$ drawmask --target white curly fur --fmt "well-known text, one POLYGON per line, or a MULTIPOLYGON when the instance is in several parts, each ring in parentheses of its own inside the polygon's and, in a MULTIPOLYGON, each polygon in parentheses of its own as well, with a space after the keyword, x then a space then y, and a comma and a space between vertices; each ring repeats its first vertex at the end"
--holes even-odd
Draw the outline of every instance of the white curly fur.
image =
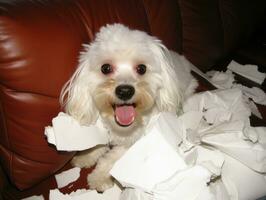
POLYGON ((109 174, 109 171, 117 159, 124 153, 126 149, 142 136, 151 116, 159 112, 173 112, 180 113, 183 100, 193 93, 197 85, 197 83, 190 73, 190 63, 183 57, 174 52, 168 50, 157 38, 150 36, 144 32, 136 30, 132 30, 120 24, 113 24, 101 28, 94 41, 89 45, 84 45, 84 50, 81 54, 80 59, 80 63, 76 71, 64 87, 61 93, 61 102, 65 107, 66 112, 78 120, 81 124, 85 125, 94 124, 100 116, 103 125, 109 130, 111 139, 110 143, 111 149, 108 147, 99 147, 76 156, 72 161, 73 165, 84 167, 89 167, 97 162, 98 164, 92 174, 88 176, 89 187, 102 191, 112 186, 113 181, 109 174), (132 85, 135 88, 136 92, 132 98, 125 103, 136 103, 137 114, 138 118, 129 127, 122 127, 115 122, 114 118, 114 114, 111 107, 114 104, 119 104, 123 103, 121 99, 117 98, 114 91, 117 86, 124 83, 132 85), (110 75, 104 75, 101 71, 101 66, 106 63, 110 63, 116 70, 110 75), (145 64, 148 68, 145 74, 140 76, 135 70, 135 66, 139 64, 145 64))

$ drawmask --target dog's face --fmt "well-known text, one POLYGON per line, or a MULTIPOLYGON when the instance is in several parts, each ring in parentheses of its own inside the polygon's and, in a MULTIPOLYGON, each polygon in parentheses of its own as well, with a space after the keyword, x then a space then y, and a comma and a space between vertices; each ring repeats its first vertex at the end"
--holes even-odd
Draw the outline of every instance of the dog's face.
POLYGON ((156 89, 151 87, 150 77, 151 72, 147 69, 149 66, 148 62, 142 61, 129 60, 122 62, 118 62, 114 61, 104 62, 95 73, 99 77, 99 81, 92 93, 93 100, 101 115, 113 128, 121 130, 128 130, 143 123, 143 117, 149 113, 154 106, 156 95, 155 93, 156 89))
POLYGON ((92 83, 93 87, 91 93, 94 102, 103 119, 108 122, 111 127, 117 130, 129 132, 129 129, 133 129, 140 126, 143 122, 145 116, 148 116, 150 112, 154 109, 155 101, 157 97, 156 93, 161 85, 160 69, 153 53, 147 43, 148 42, 145 34, 141 32, 136 32, 130 31, 124 34, 121 30, 117 30, 108 32, 102 30, 98 36, 98 40, 90 46, 90 50, 92 61, 90 71, 93 82, 92 83))
POLYGON ((119 132, 128 133, 135 128, 141 126, 152 111, 156 109, 160 111, 164 110, 167 111, 175 109, 179 98, 177 93, 176 82, 172 79, 171 70, 162 52, 161 43, 155 38, 150 36, 144 32, 131 30, 119 24, 104 26, 96 36, 95 41, 85 48, 85 52, 81 55, 80 66, 69 83, 64 94, 68 94, 67 109, 70 114, 75 116, 82 122, 88 123, 97 117, 98 112, 104 121, 113 129, 119 132))

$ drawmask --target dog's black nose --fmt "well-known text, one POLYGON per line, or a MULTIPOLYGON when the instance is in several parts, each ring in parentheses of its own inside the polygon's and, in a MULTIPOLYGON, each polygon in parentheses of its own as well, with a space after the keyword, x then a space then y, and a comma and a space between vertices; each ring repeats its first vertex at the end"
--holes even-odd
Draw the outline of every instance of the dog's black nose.
POLYGON ((116 87, 115 92, 116 96, 120 99, 126 101, 124 100, 128 100, 134 95, 135 91, 134 87, 130 85, 120 85, 116 87))

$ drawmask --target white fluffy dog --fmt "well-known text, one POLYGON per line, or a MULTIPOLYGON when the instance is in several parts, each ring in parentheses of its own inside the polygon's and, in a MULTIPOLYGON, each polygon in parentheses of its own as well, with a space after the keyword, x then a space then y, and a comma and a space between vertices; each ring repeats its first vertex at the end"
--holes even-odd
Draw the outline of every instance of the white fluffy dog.
POLYGON ((110 144, 107 146, 98 146, 95 148, 81 152, 73 158, 72 163, 74 166, 85 167, 90 167, 97 164, 94 170, 88 177, 88 182, 91 188, 101 191, 105 190, 113 185, 113 178, 108 174, 115 161, 119 159, 130 146, 145 133, 144 129, 149 122, 150 117, 159 112, 174 112, 179 113, 181 110, 182 103, 186 97, 193 93, 197 83, 190 73, 190 63, 182 56, 168 50, 157 38, 150 36, 144 32, 136 30, 132 30, 120 24, 113 24, 101 28, 94 41, 89 45, 85 45, 85 51, 81 54, 79 67, 63 89, 61 95, 61 100, 65 107, 66 112, 78 120, 81 124, 86 125, 99 123, 109 130, 110 138, 110 144))

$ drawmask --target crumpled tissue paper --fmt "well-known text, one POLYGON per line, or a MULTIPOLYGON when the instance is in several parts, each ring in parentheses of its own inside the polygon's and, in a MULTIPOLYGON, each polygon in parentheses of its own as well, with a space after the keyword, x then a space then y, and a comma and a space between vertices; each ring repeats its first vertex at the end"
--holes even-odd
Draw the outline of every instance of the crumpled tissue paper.
POLYGON ((79 167, 75 167, 58 174, 56 174, 55 177, 57 184, 58 188, 62 188, 75 181, 80 177, 80 173, 81 169, 79 167))
POLYGON ((100 119, 94 125, 86 126, 82 126, 72 117, 60 111, 59 115, 52 120, 52 126, 47 126, 45 129, 45 134, 49 143, 54 144, 59 151, 79 151, 88 149, 100 144, 107 144, 109 141, 109 136, 107 130, 101 126, 100 119))

